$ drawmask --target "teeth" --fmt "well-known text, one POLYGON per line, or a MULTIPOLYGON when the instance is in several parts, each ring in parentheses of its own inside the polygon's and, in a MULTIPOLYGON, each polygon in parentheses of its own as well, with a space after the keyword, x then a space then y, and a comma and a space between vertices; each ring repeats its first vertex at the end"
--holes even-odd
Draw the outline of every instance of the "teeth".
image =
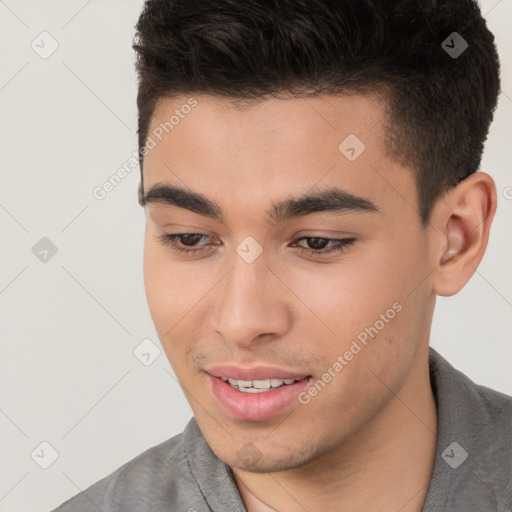
POLYGON ((240 386, 239 391, 247 393, 259 393, 266 392, 269 390, 267 389, 259 389, 251 387, 241 387, 240 386))
POLYGON ((301 379, 270 379, 249 381, 243 380, 234 379, 223 376, 222 375, 221 379, 240 391, 251 393, 256 393, 268 391, 272 388, 276 388, 285 385, 289 385, 301 379))
POLYGON ((269 379, 265 380, 254 380, 252 383, 252 387, 259 389, 270 389, 271 387, 271 380, 269 379))

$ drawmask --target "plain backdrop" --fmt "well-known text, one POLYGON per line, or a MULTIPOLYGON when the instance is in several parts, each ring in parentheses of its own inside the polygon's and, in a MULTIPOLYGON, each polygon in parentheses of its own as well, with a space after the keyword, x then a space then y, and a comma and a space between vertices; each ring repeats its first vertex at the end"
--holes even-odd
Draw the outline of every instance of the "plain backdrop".
MULTIPOLYGON (((142 0, 0 0, 0 67, 1 149, 0 223, 1 234, 0 301, 1 350, 0 361, 0 510, 11 512, 46 512, 110 473, 146 449, 182 431, 192 414, 163 352, 157 358, 159 343, 146 302, 142 270, 144 212, 135 199, 140 176, 138 165, 101 201, 92 192, 128 161, 136 149, 136 81, 132 43, 135 23, 142 6, 142 0), (152 364, 145 366, 133 353, 142 341, 152 350, 152 364)), ((481 4, 491 29, 495 33, 502 64, 502 91, 481 168, 495 178, 500 199, 487 254, 474 277, 456 297, 439 299, 430 343, 457 368, 477 382, 512 395, 512 252, 511 231, 512 209, 512 37, 512 0, 485 0, 481 4)))

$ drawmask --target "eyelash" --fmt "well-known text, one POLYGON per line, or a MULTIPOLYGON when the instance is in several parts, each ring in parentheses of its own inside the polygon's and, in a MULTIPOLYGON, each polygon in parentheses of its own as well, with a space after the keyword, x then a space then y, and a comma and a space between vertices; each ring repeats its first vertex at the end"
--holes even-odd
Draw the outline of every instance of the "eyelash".
POLYGON ((175 240, 188 235, 196 235, 207 236, 200 233, 180 233, 178 234, 167 234, 161 235, 157 237, 164 245, 169 246, 174 250, 178 252, 183 253, 189 254, 204 250, 199 248, 184 248, 180 247, 176 244, 175 240))
MULTIPOLYGON (((309 251, 309 255, 327 255, 336 252, 343 252, 353 245, 356 240, 354 237, 341 239, 336 239, 324 237, 300 237, 295 243, 304 240, 308 240, 315 239, 325 241, 329 244, 337 241, 337 245, 330 249, 326 250, 316 250, 304 247, 298 247, 301 251, 309 251)), ((178 240, 185 236, 196 235, 203 237, 208 236, 201 233, 179 233, 175 234, 166 234, 158 236, 157 237, 163 245, 171 247, 171 249, 183 254, 192 254, 203 251, 204 249, 195 247, 193 248, 184 248, 177 245, 175 240, 178 240)))

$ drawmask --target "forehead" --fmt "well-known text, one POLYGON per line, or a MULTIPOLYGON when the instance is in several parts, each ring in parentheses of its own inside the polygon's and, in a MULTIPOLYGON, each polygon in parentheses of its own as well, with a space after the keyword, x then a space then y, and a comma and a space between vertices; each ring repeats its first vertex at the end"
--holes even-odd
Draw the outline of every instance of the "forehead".
POLYGON ((392 175, 405 170, 386 156, 384 137, 385 105, 374 95, 346 95, 305 98, 286 97, 265 99, 254 103, 235 103, 229 99, 211 95, 195 94, 161 99, 157 104, 150 124, 147 146, 153 146, 144 159, 144 189, 147 190, 156 183, 164 181, 189 188, 221 202, 228 192, 231 199, 239 199, 241 206, 248 197, 266 202, 281 199, 283 191, 289 194, 298 194, 317 185, 338 186, 349 192, 363 194, 371 200, 381 193, 386 180, 393 179, 392 175))
POLYGON ((248 103, 211 95, 183 96, 173 98, 162 98, 158 101, 150 123, 150 133, 160 131, 165 144, 179 146, 182 142, 194 141, 197 150, 213 155, 217 153, 239 155, 245 158, 259 154, 258 159, 262 159, 261 148, 271 153, 271 157, 285 155, 287 160, 318 152, 335 159, 339 157, 338 145, 349 135, 355 135, 367 146, 375 148, 382 142, 382 125, 384 106, 375 95, 323 96, 311 98, 297 98, 290 96, 264 99, 248 103), (190 108, 191 97, 196 104, 190 108))

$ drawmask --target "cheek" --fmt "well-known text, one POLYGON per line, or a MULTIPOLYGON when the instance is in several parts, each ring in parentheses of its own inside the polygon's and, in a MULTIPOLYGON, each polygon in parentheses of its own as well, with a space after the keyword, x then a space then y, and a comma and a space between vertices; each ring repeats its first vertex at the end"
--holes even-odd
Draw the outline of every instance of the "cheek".
POLYGON ((342 344, 363 329, 376 321, 381 313, 385 313, 403 294, 399 266, 393 253, 388 247, 376 247, 375 243, 371 250, 365 249, 349 254, 338 262, 331 264, 303 264, 292 270, 282 269, 286 276, 283 280, 288 283, 297 296, 296 303, 302 302, 313 312, 317 319, 317 327, 331 340, 336 339, 342 344))
POLYGON ((205 324, 205 315, 211 307, 215 284, 219 277, 212 267, 207 265, 201 267, 194 263, 181 262, 172 259, 169 254, 169 249, 146 239, 144 247, 144 281, 148 305, 153 322, 163 348, 170 362, 177 374, 181 374, 190 359, 191 352, 203 336, 205 324))
POLYGON ((159 247, 156 243, 146 240, 144 247, 144 281, 147 300, 151 315, 162 344, 165 348, 169 341, 177 338, 176 334, 179 330, 182 322, 193 305, 199 292, 197 280, 191 280, 189 274, 181 269, 179 263, 171 260, 165 248, 159 247))
MULTIPOLYGON (((147 300, 150 311, 157 330, 159 331, 164 327, 162 322, 173 319, 168 316, 173 314, 172 305, 178 303, 176 300, 178 286, 176 286, 175 277, 162 255, 162 251, 156 247, 154 243, 147 240, 148 234, 146 234, 146 239, 144 247, 144 281, 147 300)), ((172 324, 167 326, 168 329, 172 324)))
MULTIPOLYGON (((330 366, 341 356, 347 353, 349 371, 342 372, 345 376, 337 379, 338 385, 347 386, 346 378, 351 381, 350 387, 368 378, 368 366, 378 373, 386 373, 391 381, 396 380, 395 372, 408 365, 424 331, 417 319, 424 316, 417 311, 421 303, 410 293, 419 280, 419 270, 422 266, 421 252, 411 244, 406 244, 402 247, 388 241, 373 242, 371 250, 367 249, 349 254, 342 262, 331 265, 305 265, 293 271, 288 270, 287 277, 283 279, 314 315, 308 314, 308 321, 301 326, 306 338, 314 340, 316 349, 324 361, 330 361, 330 366)), ((299 300, 294 299, 299 306, 303 307, 299 300)))

